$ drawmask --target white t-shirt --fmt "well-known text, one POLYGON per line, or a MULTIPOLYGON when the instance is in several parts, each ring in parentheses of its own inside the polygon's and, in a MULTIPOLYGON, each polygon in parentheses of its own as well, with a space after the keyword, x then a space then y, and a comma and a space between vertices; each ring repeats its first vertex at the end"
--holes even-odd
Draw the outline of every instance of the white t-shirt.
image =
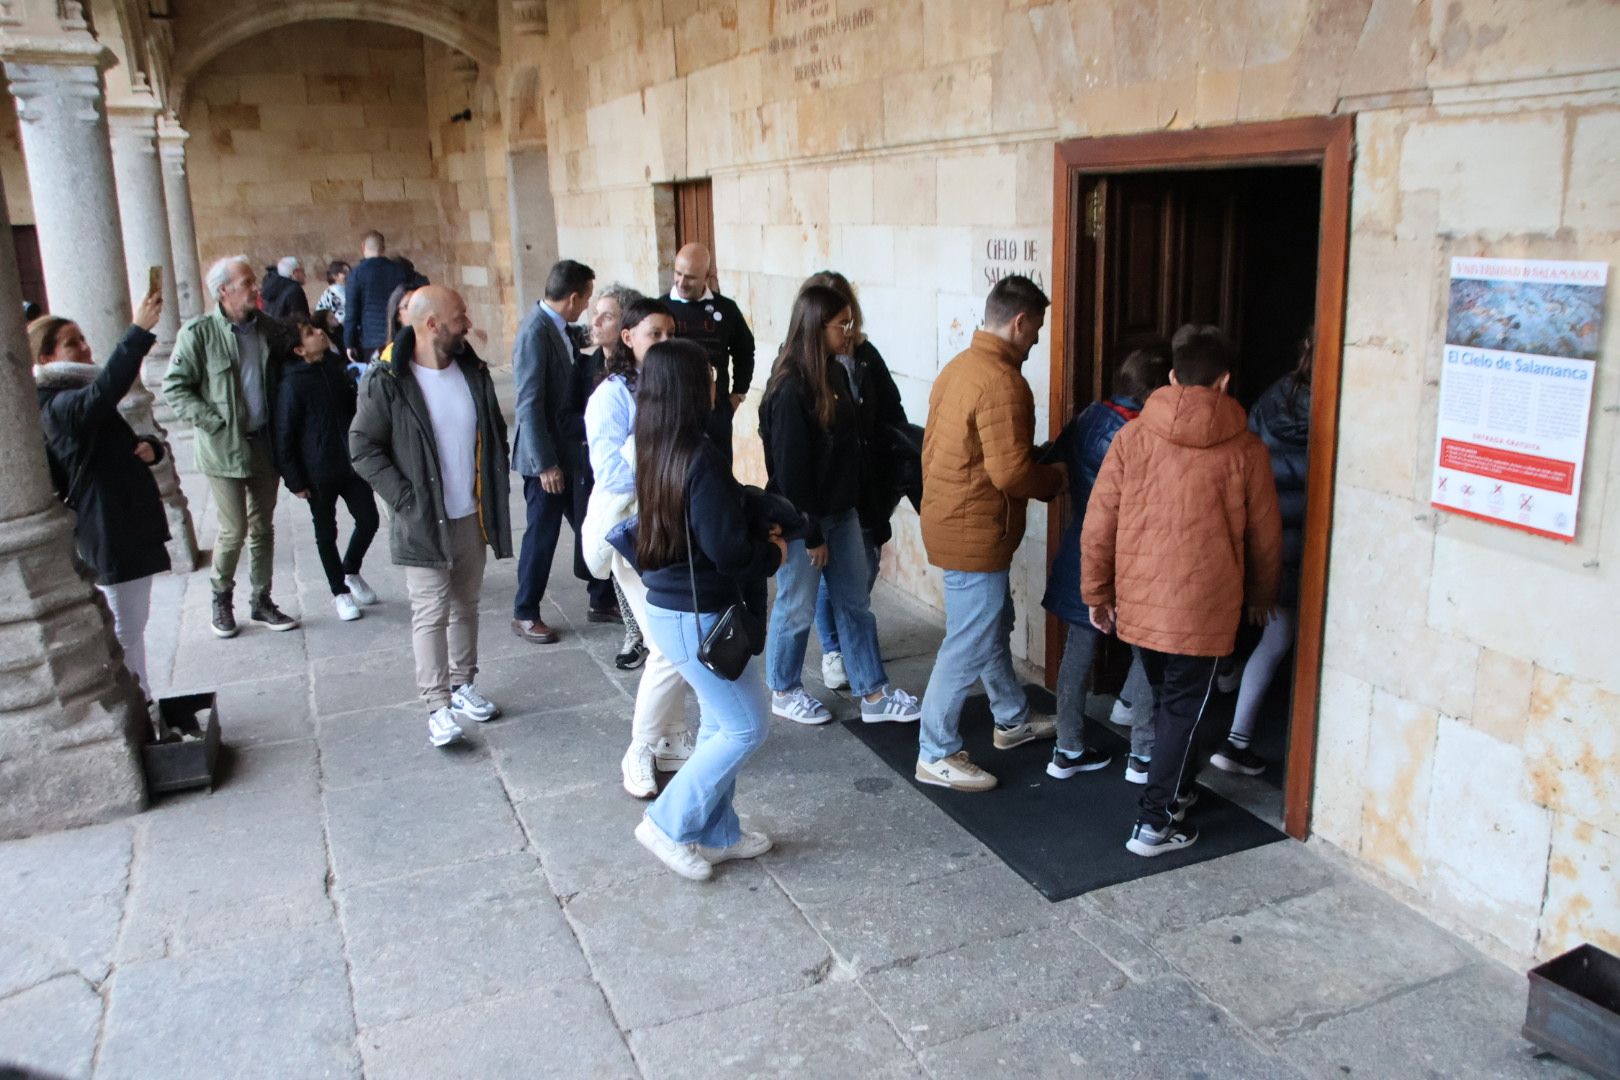
POLYGON ((474 514, 478 509, 474 494, 476 465, 477 412, 467 381, 458 364, 454 363, 443 369, 425 367, 412 361, 412 371, 422 392, 433 429, 441 469, 442 495, 447 518, 458 519, 474 514))

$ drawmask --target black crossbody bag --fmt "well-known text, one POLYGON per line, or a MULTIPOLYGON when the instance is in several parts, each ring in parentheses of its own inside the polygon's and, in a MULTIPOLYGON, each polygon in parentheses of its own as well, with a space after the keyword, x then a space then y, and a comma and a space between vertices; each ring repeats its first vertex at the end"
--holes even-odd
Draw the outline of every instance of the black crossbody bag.
MULTIPOLYGON (((705 668, 727 681, 735 681, 741 676, 751 658, 758 653, 756 642, 763 642, 764 629, 742 600, 739 587, 739 599, 724 610, 708 633, 701 637, 696 658, 705 668)), ((692 596, 694 617, 699 615, 693 560, 695 549, 688 508, 685 521, 688 543, 688 565, 692 596)))

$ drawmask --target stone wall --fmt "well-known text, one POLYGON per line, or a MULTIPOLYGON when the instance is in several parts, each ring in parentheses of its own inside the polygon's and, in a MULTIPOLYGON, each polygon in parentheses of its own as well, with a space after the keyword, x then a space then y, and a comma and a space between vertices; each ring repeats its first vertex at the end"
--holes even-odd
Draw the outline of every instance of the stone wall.
POLYGON ((358 261, 361 236, 372 227, 386 234, 390 253, 406 255, 435 282, 446 275, 439 191, 431 158, 422 35, 373 23, 321 21, 269 31, 222 53, 195 76, 182 118, 192 137, 186 146, 202 263, 243 251, 261 268, 290 253, 304 259, 312 305, 324 286, 323 269, 331 258, 358 261))
MULTIPOLYGON (((712 176, 722 289, 737 297, 760 339, 762 383, 799 280, 831 263, 860 285, 871 335, 897 372, 911 417, 923 420, 929 384, 974 324, 983 293, 973 256, 989 235, 1046 238, 1034 267, 1048 279, 1055 139, 1208 126, 1340 112, 1358 115, 1344 381, 1314 828, 1391 888, 1509 957, 1545 956, 1582 939, 1620 947, 1620 734, 1620 667, 1606 631, 1620 607, 1620 442, 1613 431, 1619 368, 1614 332, 1600 365, 1578 543, 1566 546, 1432 513, 1427 502, 1447 257, 1455 253, 1614 260, 1620 216, 1611 184, 1620 150, 1620 11, 1576 2, 1340 0, 1216 3, 1085 0, 1029 5, 1011 0, 578 0, 553 4, 540 67, 561 253, 650 289, 660 280, 654 184, 712 176)), ((1035 614, 1046 565, 1044 515, 1035 512, 1013 575, 1021 615, 1035 614)), ((938 597, 912 522, 902 519, 884 571, 920 596, 938 597)), ((1050 356, 1042 345, 1026 366, 1044 426, 1050 356)), ((751 412, 738 422, 740 464, 758 475, 751 412)), ((1040 656, 1040 619, 1023 619, 1019 651, 1040 656)))

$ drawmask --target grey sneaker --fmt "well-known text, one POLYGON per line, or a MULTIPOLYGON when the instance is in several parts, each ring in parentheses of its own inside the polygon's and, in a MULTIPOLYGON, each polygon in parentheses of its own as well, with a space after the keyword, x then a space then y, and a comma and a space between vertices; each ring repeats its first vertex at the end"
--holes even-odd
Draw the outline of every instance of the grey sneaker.
POLYGON ((464 734, 462 729, 456 722, 450 707, 444 706, 431 712, 428 719, 428 726, 431 744, 436 747, 444 747, 462 739, 464 734))
POLYGON ((471 682, 452 689, 450 709, 460 717, 483 723, 497 718, 501 712, 500 708, 479 693, 471 682))
POLYGON ((862 699, 860 703, 861 720, 866 723, 897 722, 914 722, 920 719, 921 712, 919 700, 902 689, 885 686, 881 697, 875 702, 862 699))
POLYGON ((1031 715, 1022 723, 1008 728, 996 726, 993 735, 993 744, 996 749, 1003 750, 1011 749, 1028 742, 1043 739, 1052 739, 1056 737, 1056 727, 1055 718, 1031 715))
POLYGON ((1152 857, 1191 846, 1197 840, 1198 832, 1194 826, 1173 823, 1159 830, 1145 823, 1136 823, 1126 846, 1129 851, 1139 856, 1152 857))
POLYGON ((773 714, 805 725, 818 725, 830 722, 832 718, 831 714, 821 702, 810 695, 801 686, 784 693, 772 692, 771 709, 773 714))

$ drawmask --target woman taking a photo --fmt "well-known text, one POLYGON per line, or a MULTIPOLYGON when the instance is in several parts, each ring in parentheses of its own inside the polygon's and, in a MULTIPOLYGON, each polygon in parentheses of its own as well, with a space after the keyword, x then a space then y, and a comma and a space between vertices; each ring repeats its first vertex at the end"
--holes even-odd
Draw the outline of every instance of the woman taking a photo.
POLYGON ((146 671, 144 633, 149 614, 152 576, 170 569, 167 519, 150 467, 161 459, 164 444, 152 436, 137 436, 118 412, 118 404, 136 381, 144 358, 156 340, 151 332, 161 313, 161 294, 145 296, 136 312, 135 321, 104 366, 97 368, 78 324, 52 315, 37 319, 27 328, 50 469, 60 497, 77 515, 74 534, 78 555, 91 569, 113 615, 115 636, 122 648, 125 662, 149 702, 153 698, 146 671))
POLYGON ((857 409, 847 372, 835 358, 846 351, 854 316, 846 299, 832 288, 812 284, 802 289, 795 303, 786 341, 777 360, 760 407, 760 433, 764 444, 769 490, 785 497, 811 520, 806 537, 792 541, 780 574, 766 642, 766 680, 772 690, 772 713, 799 723, 820 724, 831 721, 830 711, 803 688, 802 675, 809 630, 815 620, 817 588, 825 577, 845 670, 864 722, 915 721, 921 716, 917 698, 888 684, 879 651, 875 619, 870 611, 868 579, 870 562, 857 511, 864 486, 874 483, 862 443, 857 409))
MULTIPOLYGON (((588 399, 585 410, 585 427, 595 481, 582 533, 592 573, 606 561, 615 583, 627 625, 645 626, 647 588, 632 566, 605 544, 604 536, 613 526, 636 512, 636 470, 633 435, 637 412, 638 375, 651 347, 673 336, 674 319, 660 301, 637 296, 624 306, 618 325, 619 347, 609 352, 605 364, 606 377, 588 399)), ((644 629, 641 638, 646 665, 637 689, 630 744, 621 761, 622 784, 632 797, 649 799, 657 795, 656 770, 677 771, 692 754, 693 740, 687 729, 684 708, 686 683, 644 629)))
POLYGON ((743 830, 733 807, 736 773, 765 740, 769 705, 757 662, 751 657, 732 680, 705 666, 705 639, 750 589, 778 570, 787 548, 775 529, 767 537, 751 534, 742 492, 725 458, 705 435, 714 395, 713 372, 705 350, 697 343, 676 340, 658 343, 648 350, 638 378, 634 427, 638 521, 635 553, 647 594, 644 629, 653 645, 695 691, 700 707, 700 727, 695 750, 647 811, 635 830, 636 839, 673 871, 694 881, 710 878, 713 864, 760 855, 771 848, 769 836, 743 830))

